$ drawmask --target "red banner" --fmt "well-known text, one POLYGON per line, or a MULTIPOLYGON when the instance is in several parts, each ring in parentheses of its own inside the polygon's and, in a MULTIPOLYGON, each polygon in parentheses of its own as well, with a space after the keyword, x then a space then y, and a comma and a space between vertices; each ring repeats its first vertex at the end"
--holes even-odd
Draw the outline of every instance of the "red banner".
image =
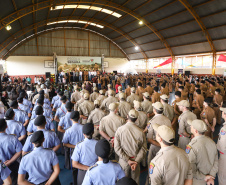
POLYGON ((221 61, 226 62, 226 56, 222 54, 221 54, 219 58, 218 57, 218 61, 221 61))
POLYGON ((169 58, 169 59, 162 63, 157 66, 153 67, 155 68, 159 67, 172 63, 172 58, 169 58))

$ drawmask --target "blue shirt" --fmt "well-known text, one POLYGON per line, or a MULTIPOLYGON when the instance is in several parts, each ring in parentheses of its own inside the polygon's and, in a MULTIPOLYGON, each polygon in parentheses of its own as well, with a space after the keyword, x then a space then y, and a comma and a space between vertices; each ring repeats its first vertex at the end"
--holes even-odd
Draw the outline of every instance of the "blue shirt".
POLYGON ((83 128, 83 125, 79 124, 80 123, 76 123, 71 126, 73 127, 68 128, 65 132, 65 133, 63 137, 62 143, 76 145, 76 144, 84 139, 82 128, 83 128))
POLYGON ((0 180, 0 184, 3 184, 3 182, 1 182, 2 179, 3 181, 8 177, 9 177, 11 172, 7 166, 2 162, 0 162, 0 180))
POLYGON ((24 124, 25 122, 25 121, 29 120, 28 115, 27 115, 22 111, 18 109, 13 109, 15 114, 14 120, 17 121, 18 121, 24 124))
POLYGON ((0 133, 0 159, 4 162, 11 159, 15 153, 22 151, 22 144, 18 141, 17 137, 13 135, 9 135, 5 133, 0 133))
POLYGON ((32 102, 24 98, 23 99, 23 104, 27 106, 31 109, 33 107, 32 102))
POLYGON ((90 139, 85 138, 83 142, 79 143, 76 145, 73 153, 71 159, 80 163, 81 164, 88 166, 92 166, 98 161, 98 157, 95 153, 95 148, 97 141, 98 140, 90 139))
POLYGON ((52 100, 51 104, 54 105, 55 102, 60 99, 60 96, 57 95, 53 97, 52 100))
POLYGON ((29 176, 28 181, 33 184, 39 184, 48 180, 50 177, 53 171, 53 166, 57 165, 59 162, 57 157, 54 151, 49 149, 45 149, 42 147, 37 147, 39 148, 34 148, 34 150, 30 153, 24 156, 21 161, 19 169, 18 174, 24 174, 28 173, 29 176))
POLYGON ((22 123, 19 122, 14 120, 6 120, 7 124, 7 126, 6 133, 9 134, 15 134, 17 137, 18 138, 24 135, 26 135, 26 131, 25 128, 22 123))
POLYGON ((55 116, 56 116, 60 119, 64 116, 66 115, 67 111, 66 107, 64 106, 67 104, 62 104, 57 110, 55 116))
MULTIPOLYGON (((34 125, 34 122, 37 117, 36 115, 36 118, 30 120, 29 125, 28 123, 27 131, 29 132, 33 132, 37 131, 37 126, 34 125)), ((46 118, 45 116, 46 120, 45 130, 53 130, 55 127, 53 123, 50 118, 46 118)))
MULTIPOLYGON (((44 104, 48 104, 50 107, 50 103, 49 99, 45 98, 44 99, 44 104)), ((36 99, 35 106, 37 103, 38 99, 36 99)))
POLYGON ((67 112, 65 116, 61 117, 60 121, 58 126, 64 127, 62 128, 65 130, 72 126, 73 123, 70 118, 71 112, 67 112))
POLYGON ((56 100, 53 106, 54 109, 58 109, 62 104, 61 99, 60 101, 60 97, 57 101, 56 100))
POLYGON ((23 111, 27 114, 31 113, 31 112, 30 108, 26 105, 24 105, 20 103, 18 105, 18 109, 23 111))
MULTIPOLYGON (((48 131, 44 129, 41 129, 42 132, 43 130, 45 141, 44 139, 43 147, 46 148, 52 148, 60 144, 60 141, 55 132, 52 131, 48 131)), ((22 149, 24 152, 28 152, 33 150, 34 149, 34 145, 30 142, 30 140, 32 136, 32 134, 28 136, 24 145, 22 149)))
MULTIPOLYGON (((46 108, 49 106, 45 106, 48 104, 44 104, 43 107, 43 111, 44 111, 43 115, 47 118, 49 118, 53 119, 52 112, 51 108, 46 108)), ((35 114, 35 110, 38 105, 35 105, 33 110, 32 113, 31 119, 33 119, 37 117, 36 112, 35 114)))
POLYGON ((114 163, 110 161, 108 163, 104 164, 103 161, 98 161, 96 164, 87 171, 83 181, 82 185, 115 185, 116 181, 124 177, 125 176, 125 172, 123 171, 121 167, 118 163, 114 163))

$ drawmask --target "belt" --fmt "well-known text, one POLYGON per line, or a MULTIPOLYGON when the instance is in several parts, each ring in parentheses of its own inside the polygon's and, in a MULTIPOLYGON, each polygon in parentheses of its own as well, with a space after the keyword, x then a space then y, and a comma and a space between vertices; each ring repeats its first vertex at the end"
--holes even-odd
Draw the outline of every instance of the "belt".
POLYGON ((219 151, 220 154, 225 154, 223 153, 219 151))
POLYGON ((131 159, 136 158, 134 156, 132 157, 129 158, 131 159))

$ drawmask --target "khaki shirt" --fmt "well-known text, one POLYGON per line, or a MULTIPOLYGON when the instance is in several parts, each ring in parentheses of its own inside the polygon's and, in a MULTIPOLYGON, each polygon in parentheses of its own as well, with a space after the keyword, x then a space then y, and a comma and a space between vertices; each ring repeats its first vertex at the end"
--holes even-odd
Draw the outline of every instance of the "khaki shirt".
POLYGON ((99 125, 101 120, 105 115, 106 117, 106 113, 102 110, 99 108, 94 108, 96 109, 92 110, 88 118, 87 123, 91 123, 90 122, 97 126, 98 125, 99 125))
POLYGON ((167 117, 167 119, 168 117, 171 122, 172 122, 172 121, 174 117, 174 108, 170 105, 166 103, 163 103, 163 115, 167 117))
POLYGON ((155 124, 156 123, 160 125, 165 125, 171 127, 172 127, 171 125, 171 121, 165 116, 161 114, 157 114, 149 121, 148 126, 148 131, 147 138, 151 139, 156 140, 156 131, 153 129, 152 124, 155 124))
POLYGON ((80 104, 81 104, 85 101, 84 100, 82 97, 80 100, 75 103, 77 104, 74 104, 74 110, 77 111, 80 104))
POLYGON ((116 132, 118 128, 124 124, 125 124, 125 120, 121 117, 117 115, 113 112, 110 112, 110 114, 102 118, 101 122, 100 120, 100 125, 99 130, 105 132, 109 137, 113 137, 115 136, 115 132, 116 132))
POLYGON ((93 92, 90 96, 90 101, 94 102, 99 96, 99 93, 95 92, 93 92))
POLYGON ((150 100, 145 99, 141 104, 142 110, 147 113, 153 113, 153 109, 152 102, 148 101, 150 100))
POLYGON ((179 185, 183 185, 186 178, 187 179, 191 179, 193 178, 191 166, 185 151, 173 145, 172 146, 162 147, 155 157, 151 162, 149 168, 149 176, 151 180, 151 185, 179 185))
POLYGON ((203 107, 204 97, 202 95, 196 94, 196 95, 192 103, 192 107, 198 108, 202 109, 203 107))
POLYGON ((145 89, 145 91, 149 93, 150 97, 153 93, 153 88, 151 86, 147 86, 145 89))
POLYGON ((81 99, 80 92, 76 90, 73 94, 72 92, 71 98, 71 102, 76 102, 80 100, 81 99))
POLYGON ((211 124, 212 126, 213 120, 215 117, 216 119, 215 112, 212 108, 208 106, 209 107, 205 107, 201 113, 201 119, 205 120, 206 118, 208 120, 209 124, 211 124))
POLYGON ((103 101, 100 108, 107 110, 109 109, 109 105, 112 103, 114 103, 118 102, 118 99, 112 96, 110 96, 105 99, 103 101))
POLYGON ((116 132, 114 140, 114 149, 119 158, 127 162, 129 159, 132 160, 133 160, 139 163, 140 162, 146 157, 147 147, 147 143, 145 135, 141 129, 134 124, 136 123, 128 122, 126 124, 118 128, 118 129, 116 132))
POLYGON ((103 100, 107 98, 107 97, 103 95, 99 95, 99 97, 95 100, 99 100, 100 102, 100 106, 102 104, 103 100))
POLYGON ((205 176, 208 175, 215 177, 217 172, 218 172, 218 157, 217 148, 215 142, 210 138, 203 135, 201 135, 193 138, 189 144, 187 145, 186 152, 188 154, 189 160, 192 166, 193 174, 193 178, 197 179, 198 180, 204 180, 205 176))
POLYGON ((182 112, 179 110, 179 108, 176 103, 181 101, 181 98, 177 98, 179 99, 175 99, 172 104, 172 105, 174 108, 175 115, 179 116, 182 112))
POLYGON ((133 102, 134 100, 139 101, 139 96, 133 93, 131 95, 127 97, 127 102, 129 102, 130 103, 133 108, 134 106, 133 102))
POLYGON ((130 95, 131 93, 131 88, 129 87, 125 89, 125 91, 126 97, 130 95))
POLYGON ((139 97, 139 101, 142 101, 143 99, 143 93, 147 92, 146 91, 143 87, 138 87, 136 91, 136 93, 139 97))
POLYGON ((169 91, 168 88, 163 88, 162 90, 161 88, 161 93, 162 95, 165 94, 168 96, 169 95, 169 91))
POLYGON ((157 82, 153 79, 152 81, 151 79, 151 87, 153 87, 157 86, 157 82))
POLYGON ((88 100, 83 100, 85 101, 78 106, 78 110, 81 116, 82 115, 88 117, 92 110, 94 110, 94 106, 93 102, 92 102, 88 100))
POLYGON ((223 125, 223 126, 220 131, 219 134, 219 136, 217 144, 217 148, 221 154, 226 154, 226 121, 223 125))
POLYGON ((181 91, 181 99, 183 100, 187 100, 188 98, 188 93, 184 91, 181 91))
POLYGON ((120 101, 119 105, 118 110, 119 115, 123 118, 126 119, 128 114, 132 107, 131 104, 125 101, 120 101))
POLYGON ((222 101, 223 103, 223 98, 219 93, 218 95, 214 95, 213 99, 214 103, 218 104, 218 106, 221 106, 222 101))
MULTIPOLYGON (((105 92, 105 96, 108 96, 108 92, 109 90, 105 92)), ((117 95, 116 94, 116 93, 113 89, 113 96, 117 95)))
MULTIPOLYGON (((34 104, 35 104, 37 99, 38 99, 40 94, 36 94, 33 99, 32 102, 34 104)), ((48 94, 44 94, 44 97, 48 99, 49 99, 49 98, 48 94)))
POLYGON ((184 131, 185 132, 189 134, 191 134, 191 128, 189 124, 186 122, 189 120, 193 121, 193 120, 197 119, 197 116, 195 114, 188 110, 188 111, 183 112, 179 117, 178 119, 179 127, 178 134, 182 136, 183 136, 184 131))
POLYGON ((156 92, 154 92, 152 96, 152 103, 159 102, 160 102, 160 94, 156 92))
POLYGON ((138 111, 138 117, 135 123, 138 127, 144 130, 146 127, 148 122, 148 118, 146 113, 142 111, 138 111))

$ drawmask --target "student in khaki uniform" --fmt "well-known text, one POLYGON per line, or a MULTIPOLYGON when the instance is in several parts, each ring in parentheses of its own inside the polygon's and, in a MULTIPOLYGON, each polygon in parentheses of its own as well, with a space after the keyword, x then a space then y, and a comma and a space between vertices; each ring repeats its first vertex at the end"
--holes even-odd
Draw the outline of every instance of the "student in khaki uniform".
POLYGON ((148 120, 148 118, 145 112, 142 111, 141 102, 134 100, 134 108, 138 113, 138 117, 135 123, 136 123, 137 126, 143 130, 146 128, 148 120))
POLYGON ((159 90, 157 86, 155 87, 154 88, 154 92, 151 98, 152 99, 152 103, 159 102, 160 100, 160 94, 158 93, 158 89, 159 90))
POLYGON ((138 112, 133 109, 130 111, 128 115, 128 122, 124 125, 118 128, 115 135, 114 144, 114 148, 115 152, 119 157, 119 163, 125 172, 126 176, 131 178, 135 180, 138 185, 139 185, 140 169, 140 163, 146 155, 147 149, 147 144, 145 135, 142 130, 138 127, 137 127, 135 123, 137 118, 138 118, 138 112))
POLYGON ((192 81, 190 86, 189 95, 189 101, 190 105, 192 105, 193 97, 193 95, 195 91, 195 86, 194 81, 192 81))
POLYGON ((135 100, 139 101, 139 96, 135 94, 136 89, 133 87, 131 89, 131 95, 127 97, 127 102, 129 102, 130 103, 133 108, 134 106, 133 101, 135 100))
POLYGON ((80 92, 80 100, 77 101, 75 105, 74 103, 74 111, 77 111, 80 104, 82 104, 84 102, 84 98, 83 97, 85 93, 84 92, 80 92))
POLYGON ((71 99, 71 103, 76 104, 76 102, 80 100, 80 97, 79 86, 75 85, 77 86, 74 86, 74 90, 75 90, 73 94, 72 92, 71 99))
POLYGON ((103 101, 101 105, 101 109, 108 111, 108 108, 111 103, 115 103, 118 102, 118 99, 114 97, 114 94, 115 92, 111 90, 109 90, 108 93, 108 97, 105 99, 103 101))
POLYGON ((142 110, 146 113, 149 118, 154 115, 153 113, 153 109, 152 102, 148 100, 150 100, 150 94, 148 92, 144 92, 146 93, 143 93, 143 97, 144 101, 142 102, 141 103, 142 110))
POLYGON ((193 185, 199 185, 214 184, 214 178, 215 178, 218 171, 218 156, 217 149, 216 145, 214 141, 208 137, 204 135, 207 129, 206 123, 201 120, 197 120, 189 121, 188 119, 188 123, 191 127, 191 131, 194 136, 194 137, 191 141, 187 146, 186 149, 186 153, 188 154, 189 160, 192 166, 193 174, 193 185))
POLYGON ((181 99, 183 100, 187 100, 188 98, 188 94, 186 91, 185 93, 184 86, 179 86, 179 89, 178 89, 181 93, 181 99))
POLYGON ((94 110, 94 106, 93 102, 89 101, 89 94, 87 93, 85 93, 83 97, 84 98, 84 102, 79 105, 78 110, 80 114, 80 118, 82 119, 81 124, 83 124, 83 125, 87 123, 87 120, 92 110, 94 110))
POLYGON ((150 97, 153 93, 153 88, 152 88, 150 83, 151 82, 147 83, 147 85, 145 89, 145 91, 149 93, 150 97))
POLYGON ((113 91, 113 95, 114 97, 116 95, 115 91, 112 90, 111 86, 112 88, 111 84, 109 84, 107 85, 108 89, 105 93, 105 96, 108 96, 109 92, 112 91, 113 91))
POLYGON ((212 99, 210 98, 206 98, 204 101, 203 105, 204 105, 203 111, 202 111, 200 115, 201 119, 205 122, 207 126, 207 130, 205 134, 205 135, 210 137, 213 138, 213 133, 215 129, 216 121, 215 111, 210 107, 211 103, 212 103, 212 99))
POLYGON ((206 97, 208 98, 209 97, 213 97, 215 92, 216 87, 215 89, 215 83, 214 82, 210 82, 210 86, 208 90, 207 89, 206 97))
POLYGON ((175 133, 173 129, 172 128, 165 125, 161 125, 161 126, 155 123, 153 127, 157 134, 156 139, 162 148, 160 150, 155 157, 151 162, 149 166, 149 175, 151 183, 151 185, 185 185, 183 184, 188 185, 188 184, 192 185, 192 181, 193 177, 192 170, 191 166, 185 151, 177 147, 173 144, 175 140, 175 133))
POLYGON ((168 96, 164 94, 160 96, 160 101, 163 105, 163 115, 167 117, 172 123, 172 121, 174 117, 174 108, 170 105, 168 103, 169 98, 168 97, 168 96))
MULTIPOLYGON (((149 122, 147 128, 148 129, 147 138, 148 142, 151 144, 149 149, 148 158, 148 165, 149 165, 151 160, 155 157, 157 153, 160 149, 160 145, 156 140, 156 133, 152 126, 153 124, 157 123, 162 125, 166 125, 170 127, 171 127, 171 122, 167 117, 163 115, 163 105, 159 102, 157 102, 153 104, 153 111, 155 115, 149 122)), ((146 184, 147 185, 149 181, 147 177, 146 184)))
POLYGON ((122 93, 123 93, 122 88, 122 86, 118 86, 118 93, 114 96, 117 98, 119 98, 119 94, 122 93))
POLYGON ((222 117, 224 120, 223 126, 220 131, 218 140, 217 144, 217 148, 220 154, 219 162, 218 173, 218 177, 219 185, 225 185, 226 183, 226 178, 225 174, 226 166, 226 144, 225 146, 226 140, 226 105, 223 105, 220 109, 222 112, 222 117))
POLYGON ((151 87, 156 87, 157 85, 157 83, 155 79, 151 78, 151 87))
POLYGON ((178 127, 178 118, 182 112, 180 111, 176 103, 181 101, 182 100, 181 97, 181 93, 180 91, 176 91, 175 94, 175 99, 172 104, 172 105, 174 108, 174 112, 175 114, 172 122, 172 126, 175 132, 176 132, 176 131, 178 127))
POLYGON ((90 101, 93 102, 99 97, 99 95, 97 87, 93 87, 93 92, 94 93, 90 94, 90 101))
POLYGON ((139 101, 143 101, 143 93, 147 91, 142 87, 142 83, 140 82, 138 82, 138 87, 136 91, 136 93, 139 97, 139 101))
POLYGON ((192 105, 193 113, 196 114, 197 118, 200 119, 200 115, 203 109, 203 106, 204 98, 201 94, 201 90, 199 89, 198 88, 195 92, 194 101, 193 99, 192 105))
POLYGON ((163 83, 161 86, 161 94, 163 95, 164 94, 169 95, 169 91, 166 86, 166 83, 163 83))
POLYGON ((219 88, 215 90, 215 94, 213 98, 213 110, 215 111, 216 119, 217 124, 221 124, 221 113, 220 108, 223 102, 223 98, 220 94, 221 90, 219 88))
POLYGON ((102 136, 103 137, 107 140, 113 145, 114 141, 115 132, 116 132, 118 128, 124 124, 125 124, 125 120, 121 117, 117 115, 119 103, 111 103, 109 106, 110 114, 102 118, 100 122, 99 131, 102 136))
POLYGON ((93 123, 94 125, 94 131, 93 138, 96 139, 100 139, 99 128, 100 122, 103 117, 107 115, 106 114, 103 110, 100 109, 100 102, 99 100, 95 100, 94 103, 94 107, 95 109, 91 111, 91 112, 88 118, 87 122, 89 123, 93 123))
POLYGON ((188 101, 186 100, 181 100, 180 102, 176 103, 178 105, 179 109, 182 113, 179 117, 178 119, 179 127, 178 133, 180 137, 179 138, 178 147, 179 147, 184 150, 186 149, 186 145, 190 142, 191 136, 190 126, 187 122, 187 120, 193 120, 197 119, 196 115, 189 110, 190 105, 188 101))
POLYGON ((127 116, 132 107, 130 103, 126 102, 126 97, 125 93, 119 93, 119 101, 120 101, 119 103, 118 112, 121 117, 125 119, 127 119, 127 116))
POLYGON ((131 89, 129 84, 128 84, 126 89, 125 90, 126 97, 130 96, 131 92, 131 89))
POLYGON ((84 84, 82 84, 82 90, 79 92, 85 94, 85 93, 89 93, 90 92, 85 89, 86 85, 84 84))
POLYGON ((103 100, 107 98, 105 95, 104 90, 100 90, 99 93, 99 97, 95 100, 98 100, 100 102, 100 106, 102 104, 103 100))

